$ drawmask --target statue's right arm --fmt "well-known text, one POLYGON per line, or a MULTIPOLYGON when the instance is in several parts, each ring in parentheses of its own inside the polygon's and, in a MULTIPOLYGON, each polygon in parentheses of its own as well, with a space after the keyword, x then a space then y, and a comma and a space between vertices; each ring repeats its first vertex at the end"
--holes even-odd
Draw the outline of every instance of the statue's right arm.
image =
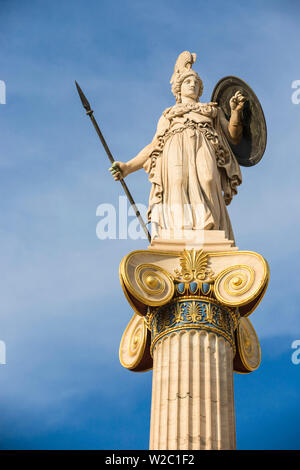
POLYGON ((134 172, 142 168, 144 164, 149 157, 152 151, 153 146, 152 142, 143 149, 132 159, 127 162, 123 162, 115 161, 110 169, 109 169, 113 177, 117 182, 121 177, 124 178, 129 174, 134 172))
POLYGON ((124 178, 129 174, 134 172, 142 168, 147 160, 150 156, 154 149, 157 143, 158 136, 163 134, 165 130, 169 125, 169 121, 162 115, 158 123, 156 132, 152 142, 145 147, 132 159, 125 163, 117 161, 113 163, 112 167, 109 169, 113 177, 117 182, 121 177, 124 178))

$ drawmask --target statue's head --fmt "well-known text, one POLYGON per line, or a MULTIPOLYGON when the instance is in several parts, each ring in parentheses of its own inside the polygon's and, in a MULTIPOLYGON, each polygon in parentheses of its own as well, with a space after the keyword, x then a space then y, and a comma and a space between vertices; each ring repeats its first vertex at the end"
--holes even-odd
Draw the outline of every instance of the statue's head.
POLYGON ((203 83, 201 79, 197 73, 191 68, 196 59, 196 54, 188 51, 184 51, 178 56, 170 83, 172 84, 172 92, 176 99, 176 103, 181 103, 181 94, 191 88, 193 83, 195 88, 197 92, 194 99, 198 101, 203 92, 203 83))

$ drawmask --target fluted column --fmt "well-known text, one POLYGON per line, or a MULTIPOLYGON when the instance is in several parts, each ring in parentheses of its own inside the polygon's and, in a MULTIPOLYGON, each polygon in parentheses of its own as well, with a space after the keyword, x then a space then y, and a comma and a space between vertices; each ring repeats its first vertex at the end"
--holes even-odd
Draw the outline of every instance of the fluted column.
POLYGON ((233 343, 230 339, 234 329, 234 323, 231 313, 215 303, 195 299, 175 302, 166 308, 154 311, 150 320, 152 331, 153 376, 150 439, 150 449, 161 450, 176 449, 180 450, 197 449, 235 449, 235 424, 233 378, 233 343))
MULTIPOLYGON (((150 449, 160 450, 235 449, 235 424, 233 372, 248 373, 258 368, 260 361, 260 346, 254 329, 248 317, 255 309, 265 294, 270 276, 268 265, 262 256, 253 252, 226 251, 226 245, 224 251, 206 252, 202 249, 187 250, 182 240, 182 251, 175 252, 172 242, 166 252, 153 249, 135 251, 124 258, 120 266, 120 281, 127 299, 135 312, 122 337, 120 348, 120 361, 124 367, 137 372, 153 369, 150 439, 150 449)), ((216 231, 210 230, 205 234, 212 243, 216 231)))

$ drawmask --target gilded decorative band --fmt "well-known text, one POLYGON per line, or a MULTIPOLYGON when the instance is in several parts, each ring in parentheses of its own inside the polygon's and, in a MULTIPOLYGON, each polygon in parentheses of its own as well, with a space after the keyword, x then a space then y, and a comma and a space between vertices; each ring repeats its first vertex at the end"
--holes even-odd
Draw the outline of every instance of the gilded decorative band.
POLYGON ((153 349, 157 341, 163 337, 177 331, 193 329, 203 330, 215 333, 225 338, 235 350, 234 332, 237 326, 239 315, 237 310, 226 308, 217 301, 205 297, 195 296, 190 296, 173 299, 173 301, 164 306, 155 308, 150 308, 147 317, 147 325, 151 333, 151 346, 150 351, 152 356, 153 349))

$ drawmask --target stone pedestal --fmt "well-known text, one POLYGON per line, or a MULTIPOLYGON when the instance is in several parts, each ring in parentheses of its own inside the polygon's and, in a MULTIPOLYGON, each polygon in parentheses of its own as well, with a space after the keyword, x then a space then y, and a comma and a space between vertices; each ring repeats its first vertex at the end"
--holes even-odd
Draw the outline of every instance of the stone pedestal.
POLYGON ((161 238, 156 238, 152 240, 148 249, 152 251, 156 251, 158 250, 171 252, 182 251, 186 249, 190 250, 193 249, 197 250, 201 249, 207 252, 220 252, 237 251, 238 249, 235 245, 233 240, 228 240, 225 236, 225 232, 220 230, 182 230, 178 233, 165 230, 161 230, 161 238))

